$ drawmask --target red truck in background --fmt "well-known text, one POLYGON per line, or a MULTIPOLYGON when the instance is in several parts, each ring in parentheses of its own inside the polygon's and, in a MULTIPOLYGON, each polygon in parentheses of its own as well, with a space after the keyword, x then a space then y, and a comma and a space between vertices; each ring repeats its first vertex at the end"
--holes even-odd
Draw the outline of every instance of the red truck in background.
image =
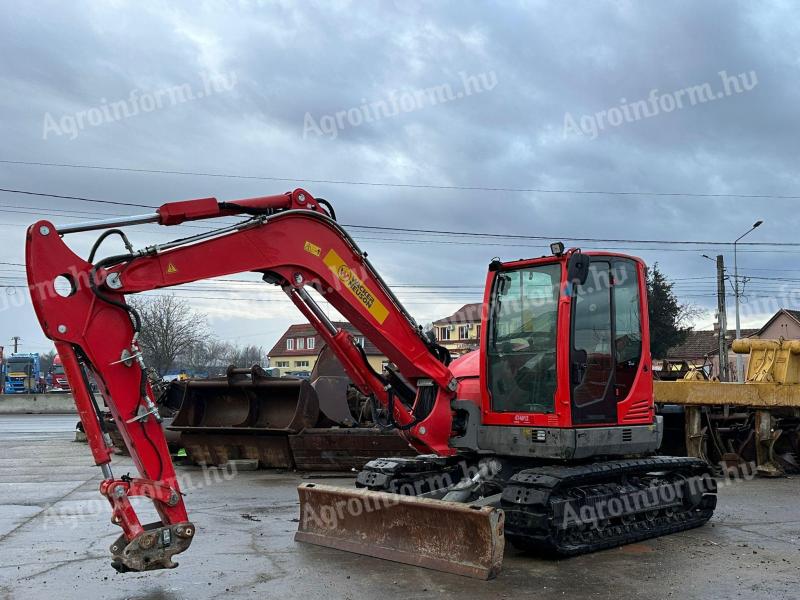
POLYGON ((69 392, 71 391, 69 383, 65 373, 62 361, 59 355, 56 355, 53 360, 53 364, 51 368, 51 382, 50 391, 55 392, 69 392))

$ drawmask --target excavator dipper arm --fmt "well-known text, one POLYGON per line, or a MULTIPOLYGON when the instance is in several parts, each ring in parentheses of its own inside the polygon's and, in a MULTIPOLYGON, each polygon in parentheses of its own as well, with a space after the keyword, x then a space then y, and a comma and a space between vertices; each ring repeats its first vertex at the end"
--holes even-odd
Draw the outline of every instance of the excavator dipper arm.
POLYGON ((148 215, 58 227, 47 221, 36 222, 27 232, 26 264, 33 305, 45 334, 53 340, 61 357, 95 461, 104 471, 100 490, 112 506, 112 521, 124 531, 112 546, 113 564, 120 571, 175 567, 170 557, 187 549, 196 531, 189 519, 170 457, 138 342, 141 323, 138 313, 124 301, 126 295, 247 271, 263 273, 266 282, 279 285, 333 349, 358 388, 386 408, 393 423, 418 451, 446 456, 455 453, 448 443, 452 426, 451 402, 457 383, 436 348, 425 337, 349 235, 334 221, 331 206, 300 189, 290 193, 230 202, 207 199, 169 203, 148 215), (68 233, 150 222, 166 225, 243 213, 251 216, 244 222, 168 243, 101 259, 93 264, 75 255, 61 239, 68 233), (380 349, 398 369, 406 394, 398 394, 387 380, 370 368, 360 348, 350 334, 334 327, 307 290, 312 287, 380 349), (120 431, 141 477, 115 477, 111 469, 111 442, 103 427, 88 377, 93 378, 120 431), (142 526, 129 499, 141 495, 153 501, 161 521, 142 526))

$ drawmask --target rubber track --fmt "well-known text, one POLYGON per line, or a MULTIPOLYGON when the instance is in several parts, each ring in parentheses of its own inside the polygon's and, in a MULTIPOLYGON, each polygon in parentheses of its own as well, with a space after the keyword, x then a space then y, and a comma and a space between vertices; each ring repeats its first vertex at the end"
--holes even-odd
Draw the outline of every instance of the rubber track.
POLYGON ((457 483, 464 475, 464 459, 457 457, 434 457, 426 455, 415 457, 406 457, 379 459, 369 461, 359 473, 356 480, 356 487, 366 488, 372 491, 380 491, 410 495, 428 492, 448 483, 457 483))
POLYGON ((699 459, 676 457, 654 457, 654 458, 622 460, 578 466, 545 466, 521 471, 511 478, 503 492, 502 506, 506 513, 505 535, 507 539, 520 549, 564 556, 572 556, 605 549, 702 526, 711 518, 716 504, 716 485, 705 462, 699 459), (621 483, 626 477, 644 476, 655 472, 666 472, 666 476, 706 477, 703 496, 695 507, 682 507, 678 510, 657 510, 650 513, 629 513, 609 521, 601 528, 591 526, 562 529, 556 526, 555 505, 569 496, 569 492, 581 487, 586 494, 586 504, 592 504, 592 493, 608 497, 597 492, 599 487, 621 483))

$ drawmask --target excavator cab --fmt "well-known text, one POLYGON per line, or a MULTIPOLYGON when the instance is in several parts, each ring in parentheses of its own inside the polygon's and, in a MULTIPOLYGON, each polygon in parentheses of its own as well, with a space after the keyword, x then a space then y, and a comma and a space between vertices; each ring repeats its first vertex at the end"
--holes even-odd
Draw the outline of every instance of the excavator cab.
POLYGON ((478 452, 493 451, 508 457, 579 458, 618 456, 656 451, 660 443, 661 429, 653 408, 644 264, 638 259, 618 254, 583 252, 575 249, 552 256, 504 263, 494 260, 490 265, 486 283, 480 349, 476 356, 459 358, 450 367, 461 383, 455 407, 461 412, 460 433, 453 442, 456 446, 478 452))

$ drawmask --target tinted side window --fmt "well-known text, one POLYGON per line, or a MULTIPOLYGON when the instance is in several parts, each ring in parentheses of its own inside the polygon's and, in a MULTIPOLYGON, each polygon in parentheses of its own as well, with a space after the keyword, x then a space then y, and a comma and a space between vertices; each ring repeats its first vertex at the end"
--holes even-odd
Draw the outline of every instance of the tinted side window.
POLYGON ((612 408, 608 406, 611 396, 614 368, 614 359, 612 345, 612 312, 610 274, 610 263, 601 261, 592 261, 587 280, 583 285, 577 286, 573 302, 572 360, 573 406, 575 420, 582 423, 607 421, 612 408))
POLYGON ((642 329, 640 307, 640 298, 637 266, 634 262, 626 260, 616 260, 613 265, 615 318, 616 379, 617 399, 622 401, 628 395, 635 377, 641 357, 642 349, 642 329))

